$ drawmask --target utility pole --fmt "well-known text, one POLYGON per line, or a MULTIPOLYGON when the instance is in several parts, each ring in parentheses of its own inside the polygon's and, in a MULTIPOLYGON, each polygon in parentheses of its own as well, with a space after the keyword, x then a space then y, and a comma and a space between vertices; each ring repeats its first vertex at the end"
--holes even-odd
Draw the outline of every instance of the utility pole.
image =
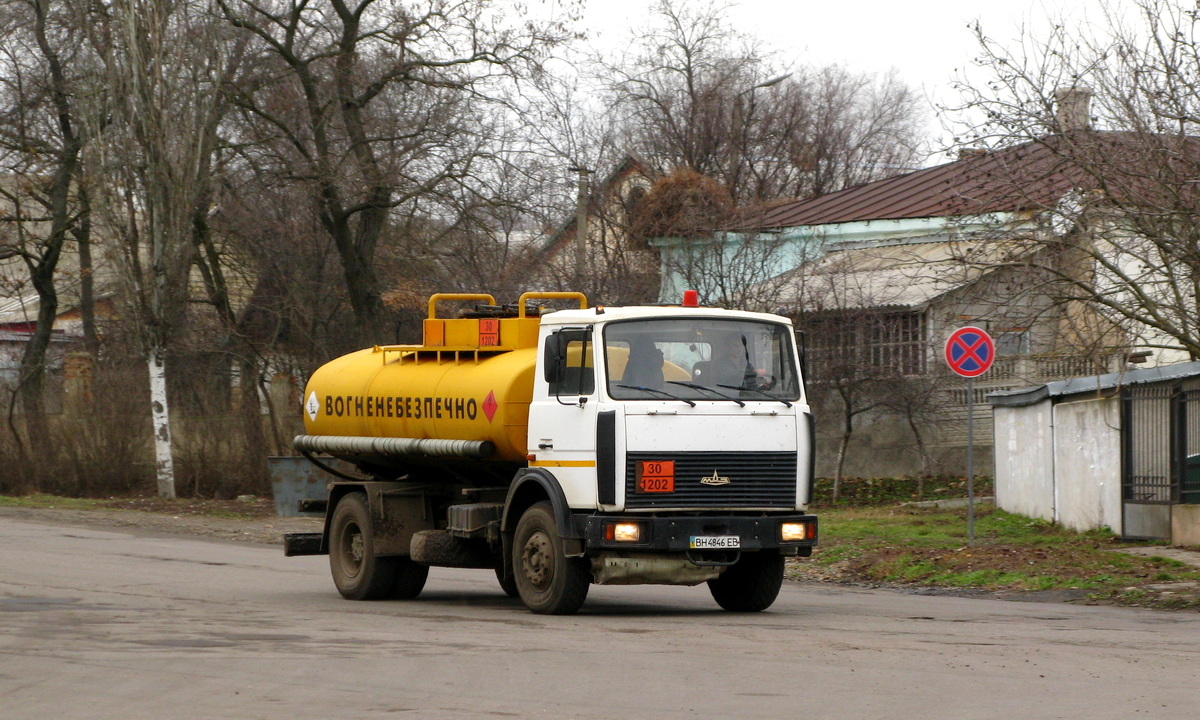
POLYGON ((578 173, 576 220, 576 241, 574 251, 573 290, 582 292, 585 275, 588 216, 588 206, 589 184, 588 176, 591 171, 581 165, 569 168, 569 170, 578 173))

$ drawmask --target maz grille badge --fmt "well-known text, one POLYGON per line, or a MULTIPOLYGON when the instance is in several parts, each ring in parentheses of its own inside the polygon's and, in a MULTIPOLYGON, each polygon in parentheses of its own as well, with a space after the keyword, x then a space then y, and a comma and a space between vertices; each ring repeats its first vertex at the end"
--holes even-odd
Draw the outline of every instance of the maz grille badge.
POLYGON ((730 484, 731 481, 729 477, 719 475, 717 470, 715 468, 711 476, 703 476, 700 480, 701 484, 714 486, 730 484))

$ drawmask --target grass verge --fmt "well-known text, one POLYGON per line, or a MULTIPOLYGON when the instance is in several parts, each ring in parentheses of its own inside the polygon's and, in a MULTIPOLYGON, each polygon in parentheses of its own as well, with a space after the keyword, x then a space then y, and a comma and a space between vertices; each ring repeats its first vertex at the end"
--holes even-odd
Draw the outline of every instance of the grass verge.
POLYGON ((1058 592, 1065 598, 1145 606, 1200 609, 1200 568, 1163 556, 1135 556, 1119 551, 1137 544, 1120 541, 1107 531, 1073 532, 1044 521, 1011 514, 982 503, 976 506, 975 543, 969 544, 967 508, 942 509, 907 506, 841 507, 814 508, 821 522, 821 543, 811 558, 790 565, 793 578, 839 582, 944 589, 949 591, 1013 593, 1058 592))

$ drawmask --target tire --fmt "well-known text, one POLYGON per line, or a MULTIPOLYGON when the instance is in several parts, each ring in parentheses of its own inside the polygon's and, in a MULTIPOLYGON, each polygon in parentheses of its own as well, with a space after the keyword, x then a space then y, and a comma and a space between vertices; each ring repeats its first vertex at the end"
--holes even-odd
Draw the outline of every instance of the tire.
POLYGON ((426 583, 429 570, 429 565, 416 562, 407 557, 390 557, 377 559, 395 564, 395 578, 388 596, 394 599, 409 600, 418 597, 426 583))
POLYGON ((398 563, 391 557, 382 558, 375 556, 373 530, 366 494, 355 491, 343 497, 335 508, 330 526, 329 553, 331 571, 335 585, 342 596, 352 600, 376 600, 391 596, 397 576, 398 563))
POLYGON ((718 577, 707 582, 712 596, 723 609, 734 612, 758 612, 766 609, 774 603, 781 589, 784 572, 785 558, 777 552, 761 551, 743 554, 737 563, 729 567, 718 577))
POLYGON ((516 583, 515 576, 510 573, 509 577, 505 579, 503 567, 496 567, 495 572, 497 580, 505 595, 511 598, 515 598, 519 597, 519 592, 516 583))
POLYGON ((591 576, 587 561, 582 558, 565 557, 563 541, 558 532, 551 504, 543 500, 525 511, 517 525, 514 537, 512 570, 518 594, 526 606, 534 613, 563 615, 576 613, 586 598, 591 582, 591 576))

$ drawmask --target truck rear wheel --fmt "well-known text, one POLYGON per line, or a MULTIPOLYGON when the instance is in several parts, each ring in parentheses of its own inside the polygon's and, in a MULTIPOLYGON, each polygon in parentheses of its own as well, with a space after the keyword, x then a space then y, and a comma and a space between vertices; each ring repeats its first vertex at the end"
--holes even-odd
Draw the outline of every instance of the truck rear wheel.
POLYGON ((563 540, 558 533, 552 506, 547 502, 539 502, 525 511, 517 525, 513 545, 513 571, 516 587, 523 602, 531 611, 541 614, 573 614, 580 608, 587 596, 591 581, 591 575, 585 559, 565 557, 563 540))
POLYGON ((331 572, 336 587, 343 597, 354 600, 375 600, 389 597, 410 598, 417 597, 424 585, 429 568, 402 557, 380 557, 375 554, 373 527, 366 495, 361 492, 353 492, 343 497, 336 507, 330 524, 329 553, 331 572))
POLYGON ((776 599, 781 588, 784 572, 785 558, 777 552, 761 551, 742 554, 738 562, 724 570, 720 576, 707 582, 712 596, 724 610, 736 612, 759 612, 771 606, 776 599))

